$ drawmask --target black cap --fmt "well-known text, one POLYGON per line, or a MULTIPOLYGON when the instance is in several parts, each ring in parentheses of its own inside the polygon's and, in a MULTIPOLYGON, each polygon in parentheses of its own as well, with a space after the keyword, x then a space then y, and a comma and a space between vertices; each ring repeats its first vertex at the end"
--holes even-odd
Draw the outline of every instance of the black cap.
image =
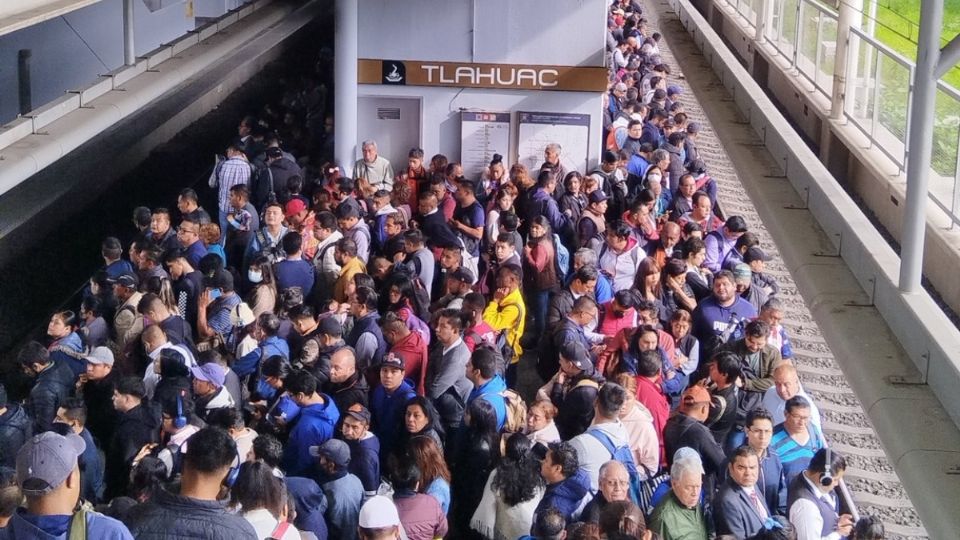
POLYGON ((225 270, 218 270, 211 276, 205 277, 203 281, 204 287, 209 288, 219 288, 223 290, 232 291, 233 289, 234 283, 232 274, 225 270))
POLYGON ((342 325, 335 317, 324 317, 319 322, 318 329, 321 334, 336 337, 341 337, 343 332, 342 325))
POLYGON ((113 283, 113 284, 132 289, 136 289, 139 284, 139 279, 137 275, 127 273, 123 274, 109 281, 113 283))
POLYGON ((467 284, 471 285, 475 282, 475 278, 472 271, 467 268, 461 266, 459 267, 448 275, 448 279, 455 279, 467 284))
POLYGON ((608 198, 604 191, 600 189, 596 189, 590 193, 588 198, 590 203, 600 203, 608 200, 608 198))

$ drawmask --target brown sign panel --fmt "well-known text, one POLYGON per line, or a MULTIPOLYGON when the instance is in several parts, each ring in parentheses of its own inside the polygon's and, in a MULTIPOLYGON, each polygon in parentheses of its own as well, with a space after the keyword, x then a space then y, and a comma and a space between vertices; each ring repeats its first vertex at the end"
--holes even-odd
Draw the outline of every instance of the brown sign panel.
POLYGON ((359 59, 358 64, 358 83, 363 84, 404 85, 415 86, 440 86, 464 88, 496 88, 505 89, 604 92, 607 88, 607 69, 603 67, 587 67, 493 64, 359 59))

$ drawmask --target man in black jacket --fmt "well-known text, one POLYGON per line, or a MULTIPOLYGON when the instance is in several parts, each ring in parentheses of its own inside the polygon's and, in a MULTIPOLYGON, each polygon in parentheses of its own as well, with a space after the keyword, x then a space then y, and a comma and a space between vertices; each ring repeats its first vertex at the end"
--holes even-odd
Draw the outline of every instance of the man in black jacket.
POLYGON ((57 362, 50 358, 47 349, 41 344, 37 342, 30 342, 19 352, 18 359, 24 372, 29 375, 36 377, 26 404, 27 413, 34 419, 34 432, 39 433, 50 430, 61 402, 72 394, 75 378, 72 370, 65 364, 57 362))
POLYGON ((552 384, 549 397, 558 410, 555 422, 562 440, 568 440, 584 432, 592 423, 595 411, 594 406, 602 378, 595 374, 595 370, 585 348, 579 342, 567 342, 560 348, 560 368, 556 376, 551 380, 552 384))
POLYGON ((0 382, 0 466, 15 468, 15 460, 17 452, 31 435, 32 422, 24 409, 15 403, 8 403, 6 389, 0 382))
POLYGON ((118 381, 113 394, 113 405, 119 413, 119 422, 112 440, 107 443, 105 479, 106 483, 106 499, 124 495, 129 481, 129 474, 133 460, 144 445, 156 442, 159 434, 160 420, 159 411, 148 401, 143 401, 146 393, 143 381, 137 377, 124 377, 118 381))
POLYGON ((184 457, 180 490, 178 495, 160 489, 150 502, 137 507, 130 512, 129 526, 132 534, 139 540, 178 538, 204 538, 210 540, 254 540, 258 538, 251 524, 239 515, 229 513, 219 500, 224 486, 229 487, 236 478, 240 461, 235 443, 226 431, 208 426, 189 438, 189 447, 184 457))
POLYGON ((667 456, 668 466, 672 466, 674 455, 679 448, 688 447, 696 451, 701 457, 705 471, 704 480, 704 493, 713 493, 717 473, 721 471, 726 458, 722 449, 704 423, 708 417, 711 401, 711 396, 704 386, 696 385, 688 388, 683 393, 678 413, 670 418, 664 426, 663 435, 664 448, 667 456))

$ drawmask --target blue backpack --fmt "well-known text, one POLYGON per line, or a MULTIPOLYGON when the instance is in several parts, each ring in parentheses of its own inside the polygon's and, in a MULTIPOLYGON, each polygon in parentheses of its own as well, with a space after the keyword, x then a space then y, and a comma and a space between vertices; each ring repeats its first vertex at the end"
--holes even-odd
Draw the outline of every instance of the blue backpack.
POLYGON ((556 271, 560 282, 564 283, 569 275, 570 265, 570 257, 569 250, 561 243, 559 235, 554 234, 555 259, 556 271))
POLYGON ((618 461, 624 465, 627 470, 629 478, 630 486, 629 492, 631 499, 634 503, 639 504, 641 500, 643 488, 643 484, 631 451, 627 445, 615 446, 613 442, 607 434, 595 427, 591 427, 585 432, 598 440, 611 455, 613 460, 618 461))

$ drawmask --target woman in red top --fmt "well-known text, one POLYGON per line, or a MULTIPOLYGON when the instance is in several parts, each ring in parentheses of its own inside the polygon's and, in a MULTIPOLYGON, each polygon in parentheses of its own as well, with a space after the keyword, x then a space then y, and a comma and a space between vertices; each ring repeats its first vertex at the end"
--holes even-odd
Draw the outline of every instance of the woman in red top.
POLYGON ((526 302, 534 317, 533 336, 541 336, 545 332, 550 293, 559 287, 559 279, 557 274, 555 262, 556 252, 551 228, 547 219, 543 216, 536 216, 531 222, 527 243, 524 247, 523 261, 524 289, 526 297, 526 302))

